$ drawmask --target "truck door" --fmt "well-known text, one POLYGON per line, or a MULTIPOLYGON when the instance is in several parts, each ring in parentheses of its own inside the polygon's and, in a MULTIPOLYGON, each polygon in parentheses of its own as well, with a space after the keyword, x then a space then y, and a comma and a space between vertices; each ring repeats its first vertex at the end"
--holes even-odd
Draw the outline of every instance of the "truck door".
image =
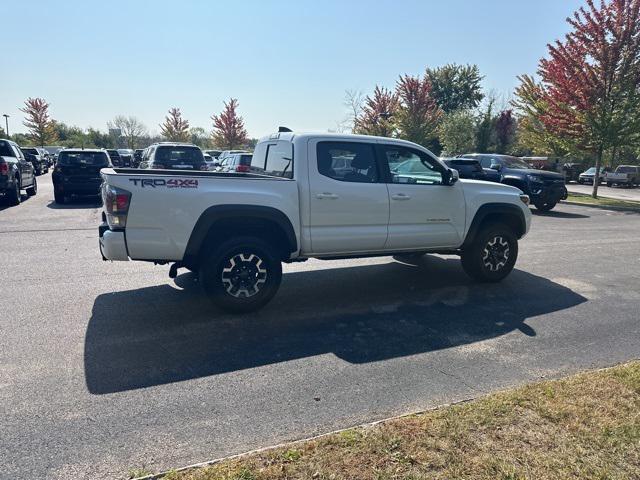
POLYGON ((457 247, 462 243, 465 225, 466 207, 462 186, 459 181, 453 185, 443 185, 444 167, 424 151, 400 145, 380 144, 378 152, 386 167, 390 204, 389 230, 386 249, 395 250, 444 247, 443 248, 457 247))
POLYGON ((375 144, 364 141, 326 141, 318 139, 308 142, 309 196, 310 214, 309 223, 312 250, 314 254, 340 254, 379 251, 383 249, 386 241, 389 215, 389 200, 387 187, 383 180, 380 167, 376 160, 375 144))

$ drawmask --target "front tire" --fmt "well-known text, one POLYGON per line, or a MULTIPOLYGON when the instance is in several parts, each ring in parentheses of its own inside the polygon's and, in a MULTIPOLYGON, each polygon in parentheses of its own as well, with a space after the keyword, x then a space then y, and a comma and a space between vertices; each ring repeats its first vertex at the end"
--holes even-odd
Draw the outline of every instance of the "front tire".
POLYGON ((37 180, 34 175, 32 186, 26 189, 27 194, 30 196, 35 196, 37 193, 37 180))
POLYGON ((60 204, 64 204, 65 202, 65 197, 63 193, 54 191, 54 199, 55 203, 60 204))
POLYGON ((462 267, 471 278, 481 282, 498 282, 505 278, 513 269, 518 255, 518 243, 517 238, 512 229, 502 224, 492 224, 483 228, 478 234, 470 246, 464 249, 461 256, 462 267))
POLYGON ((277 292, 281 282, 282 274, 282 267, 280 259, 272 246, 258 238, 246 236, 233 238, 222 244, 209 255, 200 267, 200 280, 206 292, 217 306, 226 311, 236 313, 242 313, 258 310, 268 303, 277 292))
POLYGON ((549 202, 547 203, 536 203, 534 204, 539 211, 543 212, 547 212, 551 210, 556 206, 557 202, 549 202))

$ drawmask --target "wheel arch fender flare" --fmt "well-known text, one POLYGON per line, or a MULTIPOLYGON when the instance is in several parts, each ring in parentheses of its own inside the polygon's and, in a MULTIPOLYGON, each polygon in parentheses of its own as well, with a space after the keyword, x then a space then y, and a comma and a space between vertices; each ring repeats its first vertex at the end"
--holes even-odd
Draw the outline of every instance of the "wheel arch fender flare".
POLYGON ((198 219, 192 231, 183 257, 185 262, 198 258, 202 247, 208 236, 212 228, 218 222, 226 220, 246 220, 257 219, 270 222, 276 225, 282 231, 287 242, 286 249, 290 254, 298 251, 298 243, 294 228, 289 218, 281 211, 272 207, 256 205, 229 204, 223 205, 212 206, 205 209, 198 219))
POLYGON ((474 240, 482 226, 487 221, 495 221, 503 223, 513 227, 517 238, 521 238, 526 233, 526 221, 525 216, 521 208, 516 205, 509 203, 488 203, 480 206, 476 212, 468 230, 464 241, 461 247, 463 249, 473 243, 474 240))

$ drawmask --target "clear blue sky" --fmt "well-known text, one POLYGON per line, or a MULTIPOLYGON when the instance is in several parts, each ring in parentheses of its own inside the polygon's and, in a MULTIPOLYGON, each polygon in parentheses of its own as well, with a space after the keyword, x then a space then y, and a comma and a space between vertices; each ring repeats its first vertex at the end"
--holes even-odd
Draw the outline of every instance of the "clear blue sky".
POLYGON ((528 0, 339 1, 335 0, 286 2, 266 1, 64 1, 4 0, 1 8, 3 20, 1 30, 3 66, 0 76, 0 114, 10 114, 10 132, 23 131, 20 107, 28 96, 42 96, 50 102, 53 117, 69 124, 106 129, 106 122, 118 114, 135 115, 154 132, 170 107, 179 107, 192 125, 211 129, 210 115, 221 110, 224 99, 238 97, 249 135, 258 137, 273 131, 280 124, 299 130, 328 130, 345 117, 343 102, 345 89, 358 89, 368 94, 376 84, 392 87, 399 74, 421 74, 426 66, 437 66, 452 62, 477 64, 485 77, 484 88, 507 96, 517 83, 515 75, 535 72, 538 60, 546 51, 546 44, 567 32, 566 17, 585 2, 577 0, 528 0))

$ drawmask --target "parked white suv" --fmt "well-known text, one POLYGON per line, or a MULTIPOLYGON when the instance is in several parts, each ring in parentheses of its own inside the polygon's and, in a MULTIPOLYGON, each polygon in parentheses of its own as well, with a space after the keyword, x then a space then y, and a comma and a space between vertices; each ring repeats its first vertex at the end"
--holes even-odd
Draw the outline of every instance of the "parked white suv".
POLYGON ((459 180, 457 172, 446 167, 427 149, 406 141, 370 136, 323 134, 298 134, 283 131, 262 139, 255 148, 249 173, 224 173, 191 171, 103 170, 104 223, 99 228, 100 249, 105 260, 138 260, 173 264, 169 273, 173 278, 181 266, 199 273, 204 288, 218 306, 231 311, 249 311, 262 307, 276 294, 282 277, 281 262, 303 261, 312 257, 329 259, 382 255, 434 253, 461 255, 464 270, 476 280, 493 282, 503 279, 513 269, 518 253, 518 239, 526 234, 532 221, 527 196, 515 187, 475 180, 459 180))

